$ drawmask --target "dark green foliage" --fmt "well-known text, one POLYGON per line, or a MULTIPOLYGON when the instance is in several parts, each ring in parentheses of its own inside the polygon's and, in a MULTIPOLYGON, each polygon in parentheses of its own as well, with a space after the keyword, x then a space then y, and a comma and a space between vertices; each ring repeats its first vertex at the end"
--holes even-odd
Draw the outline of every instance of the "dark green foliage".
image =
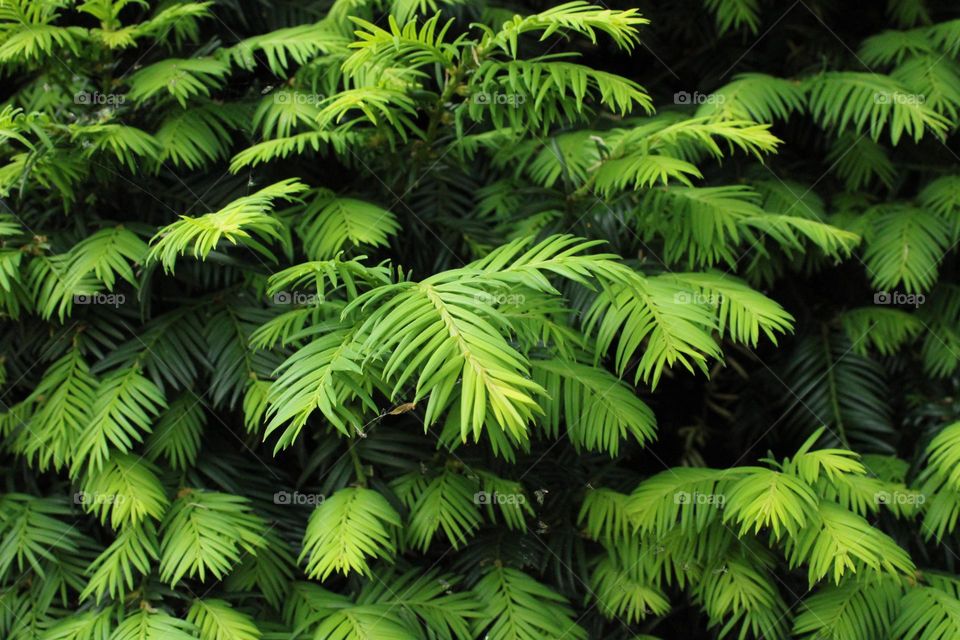
POLYGON ((960 509, 960 290, 954 280, 960 229, 960 14, 948 1, 899 0, 873 5, 712 0, 622 6, 447 0, 323 0, 316 2, 0 0, 0 457, 0 637, 15 640, 203 640, 804 638, 945 640, 960 637, 960 582, 955 577, 960 509))

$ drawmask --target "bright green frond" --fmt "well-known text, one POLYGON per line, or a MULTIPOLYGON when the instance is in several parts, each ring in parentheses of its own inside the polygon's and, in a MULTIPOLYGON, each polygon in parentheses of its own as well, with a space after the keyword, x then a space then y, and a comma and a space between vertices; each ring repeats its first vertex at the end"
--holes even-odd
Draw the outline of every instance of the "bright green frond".
POLYGON ((344 488, 325 499, 314 511, 307 525, 301 559, 306 558, 306 572, 309 577, 326 580, 334 571, 345 574, 355 571, 365 574, 369 572, 368 558, 391 558, 396 549, 394 541, 396 529, 401 523, 399 515, 379 493, 370 489, 354 488, 344 488))
POLYGON ((163 228, 151 241, 152 246, 148 261, 159 261, 167 272, 173 272, 177 258, 189 252, 195 258, 205 259, 223 239, 233 244, 241 243, 266 256, 272 256, 260 242, 279 239, 282 223, 270 213, 275 201, 291 201, 307 187, 295 179, 287 179, 264 188, 253 194, 239 198, 218 211, 198 217, 181 216, 180 220, 163 228))
POLYGON ((161 524, 161 538, 159 572, 160 579, 173 586, 185 577, 205 579, 209 576, 220 580, 237 565, 244 554, 255 555, 264 542, 262 534, 264 522, 252 512, 246 499, 236 495, 187 489, 182 489, 161 524))

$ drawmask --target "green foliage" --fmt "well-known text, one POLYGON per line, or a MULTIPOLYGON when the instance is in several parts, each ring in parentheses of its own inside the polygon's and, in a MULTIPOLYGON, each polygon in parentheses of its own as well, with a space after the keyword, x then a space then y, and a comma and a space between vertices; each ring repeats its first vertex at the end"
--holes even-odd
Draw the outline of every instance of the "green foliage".
POLYGON ((948 127, 949 120, 929 106, 896 79, 878 74, 853 72, 827 72, 821 77, 813 79, 809 97, 811 114, 822 127, 835 127, 840 130, 849 129, 857 133, 868 133, 876 141, 888 126, 891 144, 896 145, 903 134, 910 136, 916 141, 928 133, 942 137, 948 127))
POLYGON ((304 213, 297 212, 303 218, 297 230, 304 244, 304 250, 308 257, 314 260, 330 259, 339 254, 342 249, 363 246, 382 246, 388 244, 388 237, 395 234, 399 228, 394 215, 389 211, 357 199, 336 197, 332 192, 318 193, 304 213))
POLYGON ((260 240, 279 239, 282 223, 267 212, 275 200, 290 200, 306 187, 293 178, 264 188, 251 195, 237 199, 219 211, 195 218, 182 215, 181 220, 165 228, 153 240, 153 246, 147 258, 151 261, 160 261, 166 271, 172 272, 177 258, 190 252, 194 258, 205 259, 223 239, 233 244, 240 242, 270 258, 271 254, 255 236, 259 236, 260 240))
POLYGON ((12 640, 157 640, 667 638, 944 639, 960 637, 960 582, 953 577, 960 510, 960 289, 955 284, 960 207, 956 133, 960 116, 960 19, 946 0, 900 0, 855 7, 820 2, 781 13, 756 0, 686 0, 638 9, 587 2, 494 4, 456 0, 337 0, 319 3, 110 0, 0 0, 0 280, 0 637, 12 640))
POLYGON ((805 600, 803 611, 795 618, 793 631, 799 638, 813 638, 836 639, 845 638, 865 640, 886 632, 895 617, 902 590, 898 583, 891 579, 872 581, 848 578, 838 585, 827 585, 805 600))
POLYGON ((495 567, 478 582, 474 589, 481 601, 486 603, 484 618, 493 622, 487 629, 478 625, 473 630, 494 637, 514 638, 518 640, 531 640, 544 637, 557 637, 586 638, 585 632, 575 622, 572 611, 562 597, 522 572, 506 567, 495 567))
POLYGON ((199 636, 202 640, 260 640, 262 634, 250 616, 235 610, 225 601, 217 599, 197 599, 191 607, 186 619, 198 628, 199 636))
POLYGON ((307 575, 324 580, 335 570, 344 573, 354 570, 364 572, 369 571, 366 557, 387 557, 395 552, 395 545, 391 539, 391 527, 398 527, 401 523, 400 518, 385 499, 378 493, 368 489, 349 488, 338 491, 314 511, 307 525, 305 535, 303 555, 309 557, 306 567, 307 575))
POLYGON ((208 572, 217 579, 223 577, 241 557, 241 552, 256 555, 258 547, 263 546, 262 519, 251 512, 245 499, 234 495, 185 489, 172 504, 161 525, 162 531, 160 565, 160 579, 174 586, 185 576, 198 576, 203 581, 208 572))

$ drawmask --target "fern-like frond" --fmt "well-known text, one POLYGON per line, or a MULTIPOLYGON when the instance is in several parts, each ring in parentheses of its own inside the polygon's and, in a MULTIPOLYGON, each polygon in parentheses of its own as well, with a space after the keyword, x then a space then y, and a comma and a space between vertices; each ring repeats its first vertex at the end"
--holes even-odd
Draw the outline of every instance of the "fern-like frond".
POLYGON ((239 565, 230 573, 225 582, 228 591, 245 593, 259 591, 270 605, 279 611, 283 608, 283 604, 291 589, 291 584, 294 579, 296 559, 288 544, 272 530, 268 530, 264 537, 264 544, 255 555, 246 554, 239 565))
POLYGON ((171 468, 181 470, 186 469, 193 465, 197 459, 206 422, 206 415, 201 401, 190 394, 184 394, 170 403, 168 408, 160 417, 146 441, 145 456, 152 461, 163 457, 171 468))
POLYGON ((62 27, 50 23, 57 17, 55 14, 49 15, 38 21, 21 21, 15 11, 4 7, 0 15, 6 23, 0 48, 0 62, 6 63, 17 62, 21 63, 39 61, 47 58, 71 54, 77 55, 88 34, 86 29, 76 26, 62 27), (14 24, 16 28, 10 29, 14 24))
POLYGON ((900 309, 876 306, 852 309, 841 314, 841 323, 853 347, 854 352, 864 356, 871 347, 884 356, 892 355, 904 345, 913 342, 924 329, 923 322, 915 315, 900 309))
POLYGON ((399 135, 402 140, 406 141, 410 132, 419 133, 419 129, 413 120, 417 115, 413 100, 405 93, 395 89, 371 87, 362 87, 343 91, 320 102, 321 109, 316 118, 318 126, 323 130, 335 129, 340 134, 365 121, 375 126, 383 124, 388 125, 399 135), (343 122, 347 115, 353 111, 359 111, 363 116, 343 122))
POLYGON ((173 272, 177 258, 190 252, 194 258, 205 259, 223 239, 233 244, 240 242, 266 256, 272 255, 260 242, 279 239, 282 223, 269 213, 276 200, 287 201, 294 200, 298 194, 306 190, 306 186, 295 179, 287 179, 264 188, 253 194, 239 198, 216 212, 197 217, 181 216, 180 220, 161 229, 151 241, 152 245, 147 261, 159 261, 167 272, 173 272))
POLYGON ((608 197, 619 191, 632 189, 640 190, 660 184, 665 186, 672 181, 692 186, 690 177, 701 178, 702 174, 695 165, 685 160, 658 153, 653 154, 643 153, 604 161, 596 172, 594 182, 599 193, 608 197))
POLYGON ((816 510, 818 501, 816 495, 809 486, 792 476, 773 470, 761 468, 740 468, 744 475, 725 489, 725 507, 723 517, 724 522, 733 522, 739 525, 741 537, 749 531, 756 533, 765 528, 771 529, 775 539, 780 539, 786 532, 788 540, 797 536, 816 510))
POLYGON ((58 621, 41 636, 42 640, 109 640, 113 626, 114 611, 108 608, 96 610, 90 610, 82 612, 76 612, 69 616, 58 621))
POLYGON ((629 50, 639 40, 638 27, 648 23, 635 9, 620 11, 595 6, 583 0, 575 0, 548 9, 540 13, 528 16, 515 15, 510 21, 504 23, 497 33, 488 29, 481 44, 485 48, 500 47, 513 58, 517 58, 519 36, 525 33, 541 33, 541 41, 556 33, 574 32, 586 35, 595 43, 597 31, 605 33, 613 39, 619 47, 629 50))
POLYGON ((769 125, 742 120, 715 120, 708 117, 685 119, 660 116, 646 121, 640 121, 635 128, 614 130, 603 138, 609 152, 596 170, 593 177, 598 193, 608 197, 621 189, 650 187, 659 182, 666 186, 671 179, 692 187, 690 176, 699 178, 703 175, 693 162, 707 156, 721 159, 737 148, 762 160, 762 154, 775 151, 781 141, 769 132, 769 125))
POLYGON ((230 68, 227 63, 213 58, 193 58, 189 59, 167 58, 143 68, 131 75, 129 79, 130 89, 128 96, 139 104, 156 97, 171 96, 185 109, 188 99, 198 96, 210 97, 212 91, 220 87, 230 68))
POLYGON ((486 606, 482 618, 474 623, 474 635, 484 635, 491 638, 509 638, 513 640, 538 640, 545 637, 569 638, 573 640, 585 639, 588 635, 576 622, 566 599, 517 569, 495 565, 472 589, 486 606))
POLYGON ((634 528, 629 517, 629 496, 606 488, 596 488, 587 492, 580 509, 578 516, 578 523, 584 526, 587 533, 591 539, 608 543, 618 543, 628 540, 632 534, 634 528))
POLYGON ((161 162, 169 161, 175 165, 191 169, 198 169, 211 163, 226 158, 228 154, 233 131, 243 129, 247 126, 245 110, 227 105, 211 105, 193 106, 165 118, 156 133, 155 138, 161 148, 159 158, 161 162))
POLYGON ((118 277, 132 284, 137 283, 130 263, 137 264, 144 262, 147 246, 137 235, 121 226, 100 230, 92 234, 74 246, 69 253, 70 258, 69 271, 84 273, 92 272, 107 288, 112 290, 118 277))
POLYGON ((794 620, 793 629, 794 636, 808 640, 871 640, 885 635, 897 613, 902 589, 895 579, 884 577, 873 578, 850 576, 837 585, 828 584, 803 600, 803 608, 794 620))
POLYGON ((161 43, 191 41, 199 40, 200 21, 212 17, 211 5, 214 3, 209 1, 197 2, 191 2, 187 1, 169 5, 160 5, 153 15, 134 26, 134 31, 137 36, 148 36, 161 43))
POLYGON ((705 0, 704 4, 714 14, 720 33, 745 27, 752 33, 756 34, 759 28, 759 2, 755 0, 705 0))
POLYGON ((138 612, 125 618, 112 633, 109 640, 195 640, 195 627, 187 621, 172 616, 161 610, 143 608, 138 612))
POLYGON ((286 360, 278 372, 279 376, 270 388, 267 400, 269 404, 266 437, 286 424, 276 445, 277 450, 288 446, 294 441, 312 413, 317 410, 339 431, 345 435, 351 435, 362 428, 366 421, 361 416, 364 409, 377 412, 370 385, 361 379, 363 355, 362 344, 358 339, 356 328, 332 321, 316 327, 326 331, 286 360))
POLYGON ((828 332, 825 328, 819 336, 809 335, 798 342, 779 376, 786 387, 782 404, 784 415, 782 426, 805 437, 826 424, 832 444, 838 444, 861 451, 885 453, 892 452, 896 434, 891 422, 888 400, 889 393, 883 368, 871 358, 857 354, 853 345, 842 332, 828 332))
POLYGON ((930 586, 917 586, 909 589, 900 602, 899 612, 890 632, 898 637, 911 638, 923 638, 923 640, 946 640, 960 634, 960 594, 954 576, 939 580, 930 586))
POLYGON ((638 277, 628 286, 607 287, 596 299, 586 315, 585 324, 587 332, 596 335, 598 357, 606 353, 616 339, 616 371, 622 375, 632 363, 635 354, 643 347, 643 352, 634 377, 655 387, 665 368, 679 364, 692 373, 695 367, 705 372, 708 358, 720 358, 722 353, 710 333, 717 325, 713 309, 704 303, 688 301, 692 290, 679 284, 671 276, 638 277))
POLYGON ((486 513, 490 521, 496 523, 500 514, 505 524, 510 530, 527 531, 527 518, 535 516, 530 497, 521 482, 506 479, 489 472, 475 470, 475 474, 479 477, 481 491, 473 497, 475 501, 485 503, 486 513))
POLYGON ((419 26, 415 18, 402 25, 391 15, 388 20, 388 30, 362 19, 354 18, 354 22, 360 29, 356 31, 358 39, 349 46, 355 51, 343 62, 343 71, 350 76, 366 66, 396 66, 408 69, 416 69, 422 66, 437 64, 446 67, 451 66, 458 53, 457 46, 443 42, 447 32, 453 23, 452 19, 441 25, 439 12, 426 20, 419 26))
POLYGON ((934 477, 954 491, 960 491, 960 423, 952 423, 943 428, 930 442, 927 448, 927 466, 926 473, 934 477))
POLYGON ((769 124, 759 124, 751 120, 729 120, 717 121, 706 117, 692 118, 679 118, 672 116, 668 118, 650 120, 650 128, 642 124, 634 129, 624 130, 609 140, 612 147, 611 155, 616 156, 619 148, 635 148, 666 151, 691 160, 706 154, 720 160, 736 150, 752 155, 759 160, 763 160, 763 154, 774 152, 782 142, 771 133, 769 124))
POLYGON ((83 481, 81 492, 76 496, 85 510, 98 516, 103 523, 109 522, 111 527, 118 529, 138 524, 148 517, 159 521, 169 504, 164 488, 157 475, 157 469, 147 462, 132 454, 113 453, 100 470, 86 475, 83 481))
POLYGON ((185 577, 196 577, 203 581, 209 576, 220 580, 240 561, 244 552, 254 555, 264 543, 263 532, 266 524, 250 510, 248 499, 236 495, 182 488, 179 496, 168 511, 161 526, 161 537, 159 572, 160 580, 173 586, 185 577))
POLYGON ((918 194, 917 201, 925 210, 932 212, 941 218, 947 225, 950 230, 950 236, 951 242, 955 242, 960 236, 960 176, 948 175, 933 180, 925 185, 918 194))
POLYGON ((362 289, 368 289, 380 285, 388 284, 391 279, 390 269, 383 265, 371 267, 363 263, 364 255, 347 260, 337 256, 328 260, 316 260, 296 265, 272 275, 268 280, 268 294, 273 296, 293 290, 304 289, 315 291, 321 302, 342 293, 349 302, 358 297, 362 289))
POLYGON ((955 62, 939 54, 932 53, 921 56, 912 56, 892 72, 891 77, 900 81, 918 95, 923 96, 924 104, 939 114, 948 117, 954 122, 960 112, 960 66, 955 62))
POLYGON ((761 330, 772 343, 777 344, 776 333, 782 334, 792 330, 794 318, 774 301, 748 286, 736 277, 714 272, 677 274, 674 276, 678 281, 693 288, 701 296, 705 297, 710 305, 716 309, 718 321, 718 331, 731 339, 756 348, 761 330))
POLYGON ((47 369, 33 393, 28 399, 30 405, 36 404, 34 411, 26 422, 17 421, 16 426, 22 429, 13 447, 29 460, 35 460, 39 469, 61 469, 71 461, 76 453, 76 446, 90 419, 92 407, 96 398, 97 383, 78 348, 72 349, 47 369))
POLYGON ((716 497, 721 495, 721 481, 736 480, 741 474, 740 468, 726 472, 703 468, 678 467, 661 472, 642 481, 630 495, 627 505, 629 516, 639 532, 665 536, 678 530, 700 532, 712 523, 720 520, 725 499, 716 497))
POLYGON ((81 601, 91 597, 99 604, 106 596, 119 600, 126 592, 133 591, 137 577, 148 575, 159 556, 159 545, 154 524, 148 520, 138 525, 125 526, 106 549, 98 555, 88 569, 90 577, 80 596, 81 601))
POLYGON ((769 553, 753 544, 737 554, 726 557, 707 567, 709 578, 704 580, 695 590, 696 599, 701 602, 710 619, 711 626, 719 626, 718 634, 723 637, 739 628, 739 637, 744 638, 749 633, 756 637, 783 637, 786 625, 786 605, 779 593, 773 576, 770 572, 772 564, 769 553))
POLYGON ((374 204, 353 198, 338 196, 328 190, 321 190, 312 194, 312 198, 300 217, 298 231, 308 258, 312 260, 325 260, 334 257, 343 249, 362 245, 387 246, 389 237, 397 233, 400 227, 393 212, 374 204))
POLYGON ((142 172, 138 160, 156 161, 161 158, 161 143, 153 136, 135 127, 118 124, 96 124, 92 125, 74 127, 72 135, 84 145, 86 154, 105 153, 113 156, 119 163, 135 173, 142 172))
POLYGON ((877 182, 881 183, 888 188, 892 187, 896 171, 887 151, 882 145, 866 136, 857 136, 849 132, 839 135, 832 144, 827 160, 835 173, 844 180, 848 190, 856 191, 877 182))
POLYGON ((289 136, 304 129, 310 130, 315 128, 314 124, 320 111, 319 104, 320 98, 312 94, 306 94, 286 88, 282 88, 267 95, 262 99, 253 116, 253 128, 259 131, 262 139, 271 140, 289 136))
POLYGON ((112 292, 119 278, 137 287, 133 266, 144 262, 146 257, 146 245, 138 236, 129 230, 119 226, 100 230, 90 235, 64 254, 36 258, 30 262, 30 272, 28 278, 34 297, 43 317, 48 318, 57 313, 61 320, 71 311, 75 302, 88 303, 91 295, 101 292, 105 288, 112 292))
POLYGON ((357 137, 350 132, 332 131, 310 131, 282 138, 266 140, 256 144, 235 155, 231 161, 230 170, 235 173, 242 169, 256 166, 279 159, 283 159, 293 155, 302 155, 308 148, 314 152, 319 152, 331 147, 338 154, 345 154, 349 144, 357 137))
POLYGON ((308 24, 279 29, 245 39, 222 53, 233 63, 249 71, 255 68, 258 55, 264 57, 269 68, 274 74, 281 77, 285 76, 291 65, 303 65, 320 53, 344 52, 350 41, 341 34, 322 21, 315 24, 308 24))
POLYGON ((89 421, 78 441, 72 471, 75 475, 79 473, 83 465, 87 465, 90 471, 102 469, 112 455, 111 448, 124 454, 143 441, 144 433, 151 432, 153 419, 166 407, 166 401, 163 394, 155 384, 143 376, 134 368, 113 372, 102 380, 96 390, 96 399, 91 410, 89 421))
POLYGON ((380 580, 368 582, 356 599, 359 605, 375 605, 380 607, 396 609, 412 628, 442 640, 454 640, 470 636, 470 621, 480 616, 481 603, 471 591, 462 590, 459 577, 430 570, 424 572, 412 570, 401 573, 391 572, 382 576, 380 580))
POLYGON ((787 555, 794 567, 804 561, 808 566, 808 578, 811 585, 829 575, 837 585, 848 571, 854 573, 865 568, 878 572, 885 571, 895 576, 910 575, 916 570, 909 555, 891 538, 871 525, 867 520, 831 502, 822 501, 805 528, 796 532, 786 540, 787 555))
POLYGON ((396 530, 401 524, 400 517, 381 494, 373 490, 361 488, 344 488, 336 492, 315 509, 307 525, 301 559, 307 558, 306 572, 309 577, 325 581, 334 571, 345 574, 356 571, 362 574, 368 573, 370 559, 381 558, 391 559, 396 550, 394 541, 396 530))
POLYGON ((46 575, 42 562, 55 560, 55 554, 73 554, 79 552, 79 546, 83 541, 83 534, 65 522, 71 511, 63 501, 52 498, 40 498, 18 493, 6 493, 0 499, 0 573, 7 574, 13 570, 22 575, 31 568, 41 579, 46 575))
POLYGON ((596 70, 581 64, 546 57, 532 60, 486 61, 475 71, 473 98, 467 107, 471 119, 480 120, 481 113, 489 116, 494 126, 500 128, 506 125, 517 128, 525 124, 546 129, 555 121, 571 119, 586 109, 585 100, 593 100, 622 116, 640 108, 649 114, 653 109, 651 99, 639 84, 615 74, 596 70), (506 96, 509 109, 505 109, 501 96, 506 96))
POLYGON ((897 31, 889 30, 865 39, 861 44, 858 54, 865 64, 870 66, 900 64, 905 59, 935 51, 934 45, 922 30, 897 31))
POLYGON ((928 133, 936 137, 943 137, 950 122, 925 104, 925 100, 900 82, 890 77, 871 73, 837 71, 824 73, 809 80, 809 102, 811 114, 823 127, 835 127, 841 131, 849 129, 859 133, 868 133, 875 140, 879 140, 884 129, 888 127, 891 143, 896 144, 904 133, 917 141, 928 133))
POLYGON ((194 601, 186 615, 186 621, 194 625, 198 630, 200 640, 260 640, 263 634, 250 615, 236 609, 224 600, 212 598, 202 598, 194 601))
POLYGON ((190 388, 197 380, 203 368, 208 366, 205 357, 205 343, 203 335, 205 309, 201 305, 180 307, 168 313, 156 316, 142 327, 136 335, 126 342, 119 345, 95 365, 95 372, 109 371, 115 368, 127 368, 137 365, 161 390, 169 387, 180 389, 190 388))
POLYGON ((758 73, 738 74, 733 81, 711 92, 712 99, 706 101, 697 109, 696 116, 727 120, 751 120, 755 122, 771 122, 775 120, 787 120, 794 112, 802 112, 805 107, 805 93, 801 83, 794 80, 780 78, 758 73))
POLYGON ((671 607, 666 595, 657 586, 646 581, 641 563, 635 562, 633 558, 622 558, 611 555, 601 560, 591 576, 591 585, 592 599, 596 600, 603 615, 609 619, 621 620, 628 624, 637 623, 649 616, 658 616, 666 614, 671 607))
POLYGON ((941 219, 926 210, 907 206, 890 205, 878 207, 871 225, 872 229, 866 237, 864 261, 872 282, 879 290, 886 291, 901 285, 907 293, 919 293, 930 289, 937 277, 937 268, 947 246, 947 230, 941 219))
POLYGON ((957 329, 960 318, 960 289, 954 285, 941 282, 931 291, 929 301, 926 301, 919 314, 926 325, 927 331, 924 332, 921 354, 925 371, 936 377, 948 376, 960 366, 960 333, 957 329))
POLYGON ((957 43, 957 34, 960 33, 960 20, 954 19, 937 23, 925 29, 927 37, 938 47, 950 56, 956 56, 960 51, 960 44, 957 43))
POLYGON ((644 194, 637 211, 639 229, 659 228, 664 240, 664 259, 669 263, 686 263, 690 266, 710 266, 720 262, 735 266, 737 261, 738 245, 742 242, 756 243, 755 235, 745 221, 765 217, 764 211, 758 206, 760 195, 743 185, 706 187, 670 185, 651 189, 644 194))
POLYGON ((508 344, 503 335, 504 320, 489 303, 490 295, 481 286, 485 278, 467 273, 444 272, 417 283, 406 282, 380 287, 359 297, 350 307, 372 310, 361 329, 365 352, 389 354, 384 366, 384 379, 394 383, 394 395, 409 381, 416 381, 415 401, 429 397, 424 419, 427 425, 435 422, 448 405, 453 391, 459 384, 462 440, 470 434, 477 440, 490 412, 498 425, 518 440, 526 439, 526 426, 540 410, 534 399, 543 389, 528 378, 528 366, 525 357, 508 344))
POLYGON ((533 379, 545 389, 547 399, 540 403, 545 412, 544 424, 552 435, 558 434, 562 423, 565 427, 567 436, 576 446, 592 451, 604 451, 613 456, 617 456, 622 440, 627 439, 642 443, 652 439, 655 433, 656 423, 653 413, 628 385, 602 369, 563 359, 531 360, 533 379))
POLYGON ((393 485, 410 512, 409 520, 402 534, 411 547, 426 551, 437 534, 441 530, 453 547, 458 548, 464 546, 480 525, 481 519, 476 493, 480 486, 457 473, 447 470, 432 479, 414 476, 403 476, 393 485))

